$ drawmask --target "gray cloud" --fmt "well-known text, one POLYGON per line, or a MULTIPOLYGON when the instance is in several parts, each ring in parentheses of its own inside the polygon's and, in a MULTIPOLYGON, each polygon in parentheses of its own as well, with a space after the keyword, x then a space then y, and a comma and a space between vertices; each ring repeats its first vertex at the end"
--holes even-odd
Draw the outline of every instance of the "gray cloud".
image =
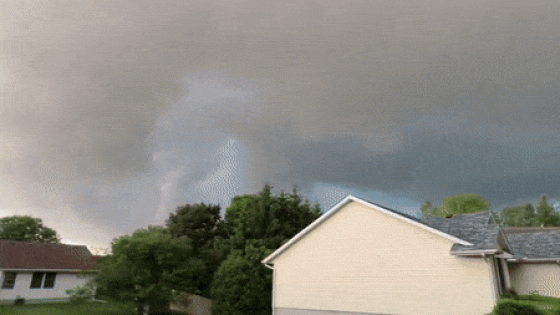
POLYGON ((558 197, 557 173, 559 104, 559 3, 542 0, 525 3, 505 1, 355 1, 200 1, 26 2, 4 1, 1 8, 0 95, 0 202, 5 211, 28 212, 50 218, 66 238, 102 243, 115 236, 149 224, 161 223, 169 211, 184 202, 225 202, 233 195, 258 190, 266 180, 283 188, 295 183, 308 193, 316 182, 407 196, 420 202, 459 192, 480 192, 496 205, 545 193, 558 197), (97 227, 95 241, 68 227, 85 225, 97 227))

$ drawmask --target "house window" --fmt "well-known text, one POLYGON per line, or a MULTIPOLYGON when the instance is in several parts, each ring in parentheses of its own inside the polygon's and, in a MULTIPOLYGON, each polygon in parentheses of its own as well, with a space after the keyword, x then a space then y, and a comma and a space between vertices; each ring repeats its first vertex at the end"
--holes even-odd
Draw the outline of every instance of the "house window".
POLYGON ((34 289, 47 288, 53 288, 55 283, 56 273, 52 272, 34 272, 32 278, 30 288, 34 289))
POLYGON ((5 272, 4 274, 4 278, 2 284, 2 289, 13 289, 15 285, 15 282, 17 273, 15 272, 5 272))
POLYGON ((45 275, 45 279, 44 283, 43 288, 53 288, 55 283, 56 273, 52 272, 47 272, 45 275))
POLYGON ((44 274, 45 273, 39 272, 34 272, 32 278, 30 288, 34 289, 37 288, 41 288, 42 286, 42 281, 44 274))

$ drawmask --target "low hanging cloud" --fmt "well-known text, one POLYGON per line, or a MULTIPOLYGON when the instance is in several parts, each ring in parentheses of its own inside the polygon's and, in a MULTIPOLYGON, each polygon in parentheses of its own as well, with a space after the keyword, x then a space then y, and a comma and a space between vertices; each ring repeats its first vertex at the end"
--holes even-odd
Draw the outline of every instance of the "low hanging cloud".
POLYGON ((459 192, 479 192, 496 204, 534 198, 541 193, 558 196, 558 139, 560 66, 558 2, 540 0, 529 2, 493 1, 357 1, 310 0, 293 2, 247 1, 79 1, 7 1, 0 6, 0 205, 6 213, 27 213, 49 219, 64 237, 82 242, 107 243, 111 238, 149 224, 161 224, 168 212, 185 202, 223 203, 236 194, 256 192, 265 181, 289 190, 294 183, 306 194, 318 183, 359 190, 381 191, 420 202, 459 192), (88 225, 98 228, 94 241, 72 227, 88 225))

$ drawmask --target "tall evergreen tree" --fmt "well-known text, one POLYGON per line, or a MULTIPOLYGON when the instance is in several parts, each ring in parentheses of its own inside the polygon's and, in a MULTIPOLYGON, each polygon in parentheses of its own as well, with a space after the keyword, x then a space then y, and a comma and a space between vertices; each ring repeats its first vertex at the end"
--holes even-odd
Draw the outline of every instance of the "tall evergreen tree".
POLYGON ((560 214, 556 211, 546 195, 543 195, 540 200, 536 207, 536 217, 538 225, 543 226, 560 226, 560 214))

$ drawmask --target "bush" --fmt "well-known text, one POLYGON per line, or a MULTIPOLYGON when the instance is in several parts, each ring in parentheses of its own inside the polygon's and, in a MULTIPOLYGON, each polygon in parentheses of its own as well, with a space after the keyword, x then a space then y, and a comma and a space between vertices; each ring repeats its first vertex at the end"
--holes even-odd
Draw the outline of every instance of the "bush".
POLYGON ((93 300, 95 292, 95 287, 93 283, 89 282, 82 286, 79 286, 73 289, 66 290, 66 294, 69 295, 70 302, 75 303, 81 303, 87 301, 93 300))
POLYGON ((496 315, 546 315, 541 310, 532 305, 517 301, 513 300, 506 300, 498 303, 494 309, 493 314, 496 315))

